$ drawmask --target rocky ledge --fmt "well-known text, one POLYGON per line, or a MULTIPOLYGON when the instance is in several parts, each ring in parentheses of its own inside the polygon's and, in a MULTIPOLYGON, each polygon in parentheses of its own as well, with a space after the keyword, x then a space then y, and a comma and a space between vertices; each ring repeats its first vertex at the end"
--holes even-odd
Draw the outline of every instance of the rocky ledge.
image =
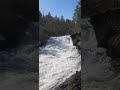
POLYGON ((76 72, 76 74, 75 74, 69 78, 63 83, 56 88, 54 89, 57 90, 81 90, 81 72, 76 72))

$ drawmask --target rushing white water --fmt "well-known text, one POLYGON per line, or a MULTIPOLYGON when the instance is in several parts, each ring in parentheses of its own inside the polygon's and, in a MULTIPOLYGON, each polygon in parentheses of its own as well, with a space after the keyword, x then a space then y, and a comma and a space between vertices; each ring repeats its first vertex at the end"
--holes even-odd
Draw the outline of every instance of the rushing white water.
POLYGON ((42 90, 54 90, 54 87, 58 85, 64 81, 68 78, 75 73, 77 72, 75 71, 80 71, 81 66, 80 65, 81 60, 81 56, 79 55, 77 50, 75 46, 73 46, 72 41, 70 37, 71 36, 63 36, 59 37, 51 37, 48 41, 47 45, 45 47, 41 48, 40 47, 39 64, 39 89, 42 90))

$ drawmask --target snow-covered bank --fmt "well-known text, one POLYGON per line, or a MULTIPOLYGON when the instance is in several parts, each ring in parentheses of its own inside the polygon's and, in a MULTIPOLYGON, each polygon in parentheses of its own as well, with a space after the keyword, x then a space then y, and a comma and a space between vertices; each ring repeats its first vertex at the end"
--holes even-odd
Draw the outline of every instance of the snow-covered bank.
POLYGON ((40 81, 39 79, 40 90, 53 90, 55 86, 61 84, 63 82, 77 71, 80 71, 81 67, 80 64, 81 60, 81 56, 79 55, 77 50, 75 46, 73 46, 72 41, 70 37, 71 36, 63 36, 59 37, 52 37, 48 40, 48 44, 43 48, 40 48, 39 63, 39 75, 40 75, 39 77, 40 81))

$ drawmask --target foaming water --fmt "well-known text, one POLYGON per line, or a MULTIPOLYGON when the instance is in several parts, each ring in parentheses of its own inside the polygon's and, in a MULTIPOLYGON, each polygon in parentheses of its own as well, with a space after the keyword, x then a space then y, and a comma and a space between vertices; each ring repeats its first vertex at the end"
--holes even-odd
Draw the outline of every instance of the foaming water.
POLYGON ((81 56, 79 55, 77 50, 75 46, 73 46, 72 42, 72 38, 71 40, 70 36, 62 36, 60 37, 51 37, 48 41, 47 45, 45 47, 41 48, 40 47, 39 64, 39 89, 42 90, 54 90, 54 88, 57 84, 58 85, 64 81, 72 75, 76 73, 76 71, 80 71, 81 67, 80 64, 81 60, 81 56))

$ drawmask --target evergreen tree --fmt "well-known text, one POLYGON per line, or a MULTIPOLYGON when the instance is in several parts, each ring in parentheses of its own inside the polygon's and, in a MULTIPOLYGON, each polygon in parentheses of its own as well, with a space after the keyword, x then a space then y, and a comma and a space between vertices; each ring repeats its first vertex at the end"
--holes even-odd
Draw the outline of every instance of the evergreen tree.
POLYGON ((57 16, 53 17, 50 12, 46 15, 44 17, 41 13, 40 11, 40 17, 39 15, 40 19, 40 29, 41 31, 39 32, 42 32, 46 35, 50 37, 53 36, 61 36, 65 35, 72 34, 72 30, 74 27, 74 22, 72 20, 66 19, 66 21, 62 15, 59 19, 57 16))
POLYGON ((75 22, 75 26, 76 32, 80 32, 80 26, 81 16, 81 12, 80 1, 79 1, 77 6, 76 7, 73 17, 73 21, 75 22))

